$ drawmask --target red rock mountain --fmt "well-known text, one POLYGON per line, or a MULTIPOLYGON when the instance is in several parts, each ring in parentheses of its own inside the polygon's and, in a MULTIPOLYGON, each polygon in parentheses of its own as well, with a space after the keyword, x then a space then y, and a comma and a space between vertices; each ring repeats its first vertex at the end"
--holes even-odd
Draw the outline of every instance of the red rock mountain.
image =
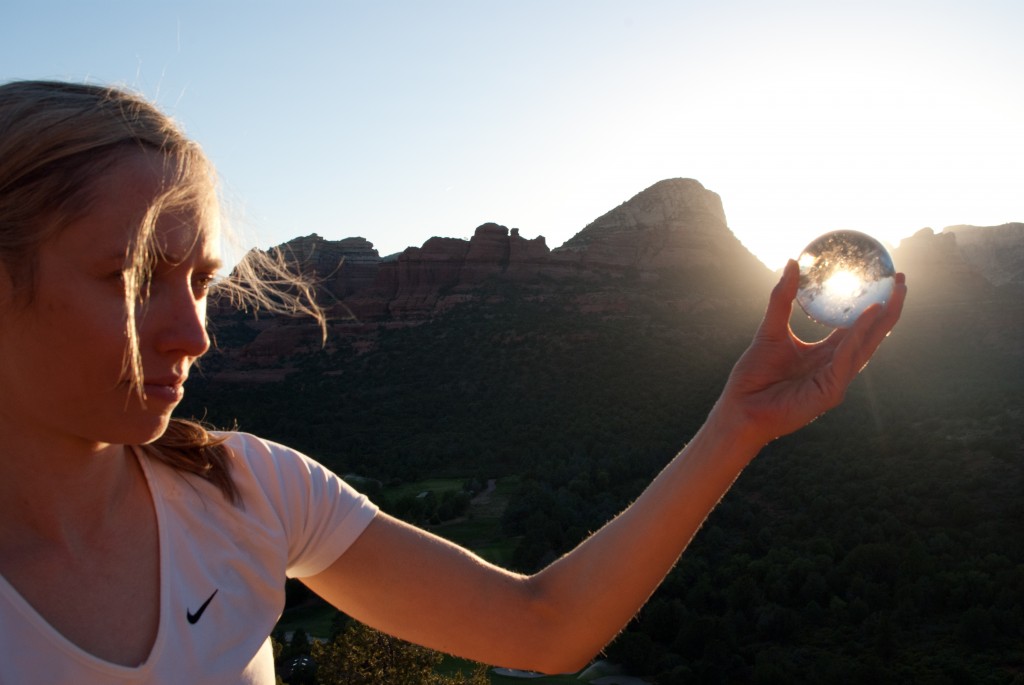
POLYGON ((382 259, 369 241, 358 237, 331 242, 315 234, 291 240, 278 248, 304 273, 315 273, 324 290, 364 321, 404 320, 428 318, 477 296, 481 285, 490 282, 506 282, 529 286, 574 282, 590 282, 638 277, 647 282, 683 277, 699 290, 702 279, 720 280, 723 273, 733 274, 736 288, 754 282, 760 288, 769 272, 736 238, 727 226, 720 197, 692 179, 674 179, 659 182, 591 223, 562 246, 550 251, 543 236, 526 240, 517 230, 491 223, 479 226, 470 240, 434 237, 419 247, 409 247, 394 258, 382 259))
POLYGON ((597 219, 555 251, 559 259, 595 269, 637 269, 643 271, 707 269, 724 269, 737 273, 765 268, 740 242, 728 228, 720 197, 692 179, 672 179, 659 182, 597 219))
POLYGON ((1024 223, 1018 222, 983 228, 962 225, 945 228, 942 235, 951 234, 956 236, 957 245, 965 260, 989 281, 998 286, 1013 284, 1024 287, 1024 223))
MULTIPOLYGON (((567 308, 610 315, 627 314, 637 298, 656 298, 680 312, 699 313, 762 301, 774 277, 729 230, 720 196, 690 178, 660 181, 592 222, 563 245, 551 251, 542 237, 524 239, 517 229, 490 223, 479 226, 470 240, 434 237, 393 257, 381 258, 370 242, 360 237, 329 241, 315 234, 296 238, 278 247, 298 271, 317 276, 325 302, 336 302, 332 335, 350 339, 371 334, 380 327, 406 326, 431 319, 467 302, 501 299, 512 285, 520 297, 561 298, 567 308)), ((938 235, 928 228, 903 241, 893 255, 897 265, 913 282, 918 301, 982 296, 986 290, 1007 283, 1021 285, 1024 224, 1012 224, 991 229, 956 227, 938 235)), ((319 347, 320 337, 309 322, 270 317, 243 324, 258 335, 239 349, 225 351, 256 363, 319 347)), ((212 312, 213 320, 231 318, 226 310, 212 312)))

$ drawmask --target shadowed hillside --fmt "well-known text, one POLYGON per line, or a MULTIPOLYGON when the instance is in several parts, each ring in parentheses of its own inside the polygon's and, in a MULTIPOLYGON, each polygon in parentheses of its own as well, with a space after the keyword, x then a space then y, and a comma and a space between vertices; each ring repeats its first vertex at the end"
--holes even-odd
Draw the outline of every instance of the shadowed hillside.
MULTIPOLYGON (((758 323, 773 277, 728 232, 719 198, 691 180, 661 182, 602 217, 555 251, 494 224, 482 226, 472 241, 434 240, 391 261, 376 260, 362 240, 358 274, 346 280, 341 254, 313 259, 333 247, 308 238, 292 247, 298 265, 331 277, 324 292, 363 316, 334 324, 327 347, 320 349, 308 324, 272 319, 251 322, 222 311, 214 319, 220 350, 203 362, 203 374, 191 381, 184 411, 285 442, 318 457, 336 470, 391 484, 441 476, 470 480, 517 477, 502 520, 512 566, 529 571, 568 549, 633 498, 698 427, 758 323)), ((739 479, 650 604, 608 650, 611 657, 664 682, 1020 682, 1024 674, 1024 405, 1024 292, 1012 278, 987 279, 994 258, 977 245, 991 244, 1007 254, 1005 240, 985 237, 999 227, 916 233, 893 252, 897 268, 907 271, 910 295, 902 322, 852 389, 845 404, 798 434, 771 444, 739 479)), ((808 339, 827 333, 797 311, 792 325, 808 339)))

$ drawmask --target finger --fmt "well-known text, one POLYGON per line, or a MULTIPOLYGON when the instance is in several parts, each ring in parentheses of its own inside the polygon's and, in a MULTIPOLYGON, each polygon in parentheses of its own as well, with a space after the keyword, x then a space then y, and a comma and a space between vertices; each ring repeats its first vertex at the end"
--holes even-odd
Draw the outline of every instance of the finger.
POLYGON ((788 334, 788 323, 792 313, 793 303, 799 284, 799 268, 795 260, 790 259, 784 268, 782 277, 771 293, 766 311, 759 333, 778 336, 788 334))
POLYGON ((896 284, 892 296, 887 304, 883 320, 887 326, 886 335, 891 331, 901 316, 905 300, 908 290, 906 284, 905 274, 901 273, 897 273, 895 277, 896 284))
POLYGON ((850 328, 835 328, 823 339, 815 343, 811 343, 808 345, 817 347, 822 346, 836 347, 847 337, 850 332, 850 328))
POLYGON ((834 363, 837 372, 850 379, 862 370, 883 340, 891 331, 900 317, 907 292, 904 273, 896 274, 896 284, 891 298, 885 306, 875 305, 868 308, 858 319, 845 338, 837 348, 834 363))
POLYGON ((869 329, 865 337, 865 343, 873 351, 892 330, 899 319, 901 315, 907 291, 904 274, 900 273, 895 277, 896 283, 893 293, 889 300, 885 305, 881 314, 869 329))
POLYGON ((883 312, 883 306, 876 304, 869 307, 864 311, 835 348, 832 364, 835 375, 845 383, 849 383, 863 367, 874 351, 881 339, 871 345, 870 340, 873 336, 869 335, 875 327, 883 312))

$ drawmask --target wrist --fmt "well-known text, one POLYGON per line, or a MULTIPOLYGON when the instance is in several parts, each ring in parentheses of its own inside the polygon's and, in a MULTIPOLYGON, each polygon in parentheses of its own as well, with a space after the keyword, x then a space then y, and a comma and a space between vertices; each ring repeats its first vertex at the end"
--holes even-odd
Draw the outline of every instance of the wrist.
POLYGON ((753 458, 772 438, 759 429, 756 422, 744 411, 720 399, 712 409, 700 432, 727 443, 729 450, 741 454, 749 454, 748 460, 753 458))

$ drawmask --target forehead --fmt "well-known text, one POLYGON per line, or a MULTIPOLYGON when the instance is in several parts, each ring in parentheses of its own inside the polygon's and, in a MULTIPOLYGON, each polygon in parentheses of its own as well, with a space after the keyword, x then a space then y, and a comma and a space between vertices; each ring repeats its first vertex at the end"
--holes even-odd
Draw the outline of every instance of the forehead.
MULTIPOLYGON (((75 243, 91 252, 105 251, 124 256, 138 237, 144 222, 157 201, 168 196, 167 192, 175 179, 174 170, 168 168, 165 158, 157 152, 139 150, 130 153, 117 161, 91 183, 89 206, 83 214, 72 220, 58 236, 58 241, 75 243)), ((182 259, 195 249, 215 257, 219 250, 219 233, 213 192, 200 190, 186 193, 187 201, 172 202, 156 216, 154 242, 158 250, 169 259, 182 259)))

